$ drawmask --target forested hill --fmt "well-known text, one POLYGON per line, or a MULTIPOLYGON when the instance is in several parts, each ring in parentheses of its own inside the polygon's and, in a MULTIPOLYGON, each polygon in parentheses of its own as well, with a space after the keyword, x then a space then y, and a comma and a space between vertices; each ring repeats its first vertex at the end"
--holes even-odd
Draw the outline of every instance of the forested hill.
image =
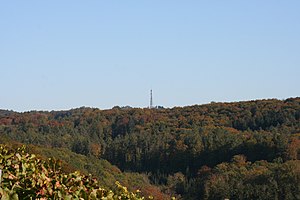
POLYGON ((0 110, 0 130, 2 142, 9 141, 17 141, 22 143, 54 148, 67 149, 75 153, 107 160, 116 165, 122 170, 147 174, 153 184, 159 185, 165 193, 181 196, 186 199, 220 199, 224 198, 243 199, 265 199, 299 199, 300 168, 298 159, 300 154, 300 98, 291 98, 282 101, 274 99, 229 103, 215 103, 168 109, 151 109, 129 108, 123 109, 118 107, 108 110, 101 110, 93 108, 82 108, 65 111, 41 112, 35 111, 22 113, 0 110))

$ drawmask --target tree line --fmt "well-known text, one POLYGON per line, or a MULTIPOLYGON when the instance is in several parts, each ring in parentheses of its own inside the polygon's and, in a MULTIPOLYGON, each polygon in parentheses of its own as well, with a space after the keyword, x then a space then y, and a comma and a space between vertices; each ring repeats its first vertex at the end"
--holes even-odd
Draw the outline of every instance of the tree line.
POLYGON ((147 174, 152 183, 158 185, 167 193, 191 199, 212 199, 225 198, 239 199, 243 197, 250 199, 268 192, 270 196, 260 196, 261 200, 271 196, 276 199, 294 199, 291 197, 299 197, 299 188, 292 187, 291 183, 299 186, 300 124, 300 98, 291 98, 284 100, 273 99, 230 103, 215 103, 168 109, 142 109, 138 108, 122 109, 118 107, 108 110, 102 110, 84 107, 67 111, 40 112, 36 111, 21 113, 0 111, 0 130, 2 135, 10 139, 24 143, 48 147, 63 148, 69 149, 75 153, 107 160, 124 171, 137 172, 147 174), (294 174, 296 178, 280 178, 283 173, 294 174), (278 189, 273 189, 275 184, 278 189), (254 195, 253 191, 258 191, 254 195))

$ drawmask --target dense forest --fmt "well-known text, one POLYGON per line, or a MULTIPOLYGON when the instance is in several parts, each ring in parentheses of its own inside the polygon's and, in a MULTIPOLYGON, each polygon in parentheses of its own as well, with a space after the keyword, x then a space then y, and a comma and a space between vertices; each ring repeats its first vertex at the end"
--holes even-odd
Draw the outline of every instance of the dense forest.
POLYGON ((157 199, 167 199, 173 197, 185 199, 300 199, 300 98, 291 98, 284 100, 273 99, 228 103, 214 103, 169 109, 161 108, 157 109, 120 107, 115 107, 109 110, 102 110, 84 107, 65 111, 33 111, 21 113, 4 110, 0 110, 0 125, 1 143, 11 147, 26 144, 28 151, 36 154, 43 158, 53 157, 62 160, 64 171, 80 170, 84 174, 91 173, 103 183, 103 187, 112 187, 116 179, 131 190, 141 189, 143 195, 150 195, 157 199))

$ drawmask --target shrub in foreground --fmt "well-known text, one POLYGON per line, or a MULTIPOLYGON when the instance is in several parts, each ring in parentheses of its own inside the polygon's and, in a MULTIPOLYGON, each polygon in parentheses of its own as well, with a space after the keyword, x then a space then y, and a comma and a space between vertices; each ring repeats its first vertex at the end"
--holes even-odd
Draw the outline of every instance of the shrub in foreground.
POLYGON ((14 151, 10 150, 3 146, 0 146, 0 169, 2 172, 0 183, 1 184, 0 191, 0 198, 5 200, 10 199, 14 200, 21 199, 70 199, 135 199, 137 200, 145 198, 139 196, 139 190, 135 193, 128 191, 126 187, 122 186, 119 182, 116 182, 116 187, 111 190, 101 188, 99 182, 94 178, 91 175, 87 176, 82 175, 78 172, 66 174, 61 171, 60 162, 53 159, 46 161, 39 159, 33 154, 26 153, 24 147, 18 149, 14 151))

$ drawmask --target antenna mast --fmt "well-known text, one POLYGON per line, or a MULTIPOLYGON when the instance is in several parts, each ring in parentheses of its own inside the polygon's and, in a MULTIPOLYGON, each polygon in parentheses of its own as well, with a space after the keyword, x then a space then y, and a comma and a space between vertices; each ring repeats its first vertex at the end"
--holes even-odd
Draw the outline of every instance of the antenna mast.
POLYGON ((153 107, 153 102, 152 89, 150 91, 150 109, 154 108, 153 107))

